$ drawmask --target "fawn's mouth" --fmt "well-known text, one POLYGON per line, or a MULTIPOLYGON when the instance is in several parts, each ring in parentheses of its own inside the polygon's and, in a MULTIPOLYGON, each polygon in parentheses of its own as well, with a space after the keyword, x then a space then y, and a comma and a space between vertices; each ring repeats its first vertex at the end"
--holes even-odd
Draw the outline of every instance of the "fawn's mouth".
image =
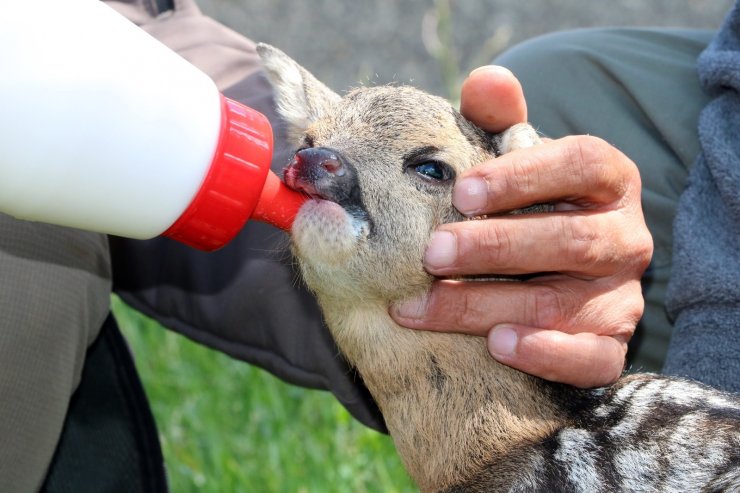
POLYGON ((344 207, 336 202, 315 197, 303 203, 296 217, 291 230, 291 234, 294 251, 303 264, 318 266, 344 266, 349 259, 353 257, 369 234, 369 223, 363 219, 358 219, 344 207))
POLYGON ((291 183, 286 175, 285 181, 288 186, 307 195, 311 198, 307 203, 314 203, 310 206, 314 212, 321 210, 330 215, 335 216, 341 211, 348 216, 349 220, 356 225, 357 229, 363 223, 369 225, 371 222, 367 213, 363 207, 349 201, 338 199, 330 195, 324 194, 311 185, 307 186, 304 182, 291 183))
MULTIPOLYGON (((358 224, 365 223, 369 230, 372 224, 362 199, 356 169, 336 152, 330 149, 316 148, 299 150, 283 172, 285 184, 289 187, 307 195, 316 201, 328 201, 339 205, 351 218, 352 222, 358 224)), ((327 207, 327 211, 332 211, 331 207, 327 207)))
POLYGON ((305 194, 312 198, 302 205, 292 227, 292 236, 304 258, 309 257, 323 264, 331 264, 337 262, 355 249, 360 240, 368 236, 371 229, 371 222, 364 207, 347 199, 345 195, 332 193, 336 188, 308 180, 296 172, 294 168, 289 167, 284 170, 284 179, 287 186, 305 194))

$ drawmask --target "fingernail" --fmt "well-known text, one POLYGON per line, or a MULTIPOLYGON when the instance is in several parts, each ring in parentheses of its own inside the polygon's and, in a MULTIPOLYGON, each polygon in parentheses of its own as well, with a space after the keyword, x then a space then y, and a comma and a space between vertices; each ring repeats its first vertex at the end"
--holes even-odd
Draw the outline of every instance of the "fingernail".
POLYGON ((505 325, 499 325, 494 328, 489 335, 488 340, 488 348, 492 355, 497 356, 511 356, 515 353, 518 341, 518 336, 511 326, 505 325))
POLYGON ((475 177, 461 178, 454 186, 452 201, 454 206, 462 213, 468 215, 473 215, 484 212, 487 204, 488 196, 488 187, 487 183, 483 178, 475 177))
POLYGON ((477 68, 471 71, 468 76, 469 77, 479 73, 488 72, 504 73, 509 74, 511 73, 509 69, 498 65, 486 65, 477 68))
POLYGON ((431 240, 426 250, 424 258, 424 263, 429 267, 438 269, 448 267, 455 263, 457 256, 457 244, 455 236, 451 233, 446 231, 436 231, 431 236, 431 240))
POLYGON ((428 304, 428 297, 424 296, 419 298, 407 300, 393 306, 392 309, 398 317, 402 318, 418 320, 423 318, 428 304))

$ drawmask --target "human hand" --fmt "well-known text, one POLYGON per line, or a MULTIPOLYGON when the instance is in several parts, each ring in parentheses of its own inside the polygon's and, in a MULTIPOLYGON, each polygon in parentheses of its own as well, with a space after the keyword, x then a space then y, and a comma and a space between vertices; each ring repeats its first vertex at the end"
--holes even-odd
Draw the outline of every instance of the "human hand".
MULTIPOLYGON (((517 274, 549 273, 524 282, 474 282, 436 281, 428 297, 390 308, 394 320, 407 327, 487 336, 489 351, 497 361, 537 376, 582 387, 591 387, 613 383, 622 373, 627 344, 645 308, 639 281, 652 256, 652 240, 644 221, 641 207, 639 171, 631 160, 603 140, 585 135, 553 140, 529 149, 515 151, 479 165, 458 177, 453 193, 453 204, 466 215, 494 214, 539 203, 554 203, 554 212, 526 215, 503 216, 443 225, 434 233, 423 262, 428 272, 441 277, 491 273, 512 275, 517 274)), ((489 131, 498 132, 526 119, 526 105, 520 83, 506 69, 489 67, 473 72, 462 87, 461 111, 468 119, 489 131)))

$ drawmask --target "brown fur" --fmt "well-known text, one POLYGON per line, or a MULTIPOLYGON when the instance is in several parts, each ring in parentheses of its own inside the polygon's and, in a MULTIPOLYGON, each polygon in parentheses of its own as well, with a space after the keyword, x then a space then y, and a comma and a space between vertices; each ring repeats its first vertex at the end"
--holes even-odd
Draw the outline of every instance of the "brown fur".
POLYGON ((537 143, 536 133, 527 125, 518 125, 500 135, 488 135, 465 120, 444 100, 408 87, 376 87, 355 89, 341 99, 280 51, 263 44, 257 47, 275 87, 278 106, 299 148, 312 148, 303 155, 330 156, 332 166, 340 162, 347 174, 325 173, 320 162, 313 175, 298 170, 306 161, 294 161, 292 180, 304 180, 318 196, 301 207, 292 230, 293 248, 306 283, 315 292, 329 328, 347 359, 356 366, 380 408, 406 468, 423 491, 682 491, 690 480, 694 491, 715 484, 740 485, 738 446, 740 442, 740 407, 737 400, 697 385, 649 375, 623 379, 611 388, 586 391, 547 383, 499 364, 489 356, 483 339, 464 335, 415 331, 397 326, 388 313, 389 304, 418 296, 429 290, 433 279, 423 268, 422 258, 432 231, 441 224, 463 219, 451 204, 452 179, 429 179, 416 171, 418 163, 443 163, 456 174, 498 154, 537 143), (699 442, 706 462, 687 461, 699 442), (347 194, 332 195, 337 189, 355 191, 351 204, 340 205, 347 194), (721 437, 707 432, 721 425, 729 431, 721 437))
POLYGON ((293 229, 294 247, 306 282, 316 294, 327 322, 345 356, 358 368, 381 410, 408 472, 425 491, 434 491, 455 484, 518 443, 539 441, 558 425, 552 406, 532 379, 495 362, 486 351, 483 339, 458 335, 418 332, 398 327, 388 314, 388 304, 427 292, 433 279, 422 268, 421 259, 431 231, 440 224, 463 218, 451 205, 451 186, 434 187, 403 178, 402 162, 409 149, 437 148, 434 158, 449 163, 458 173, 491 156, 496 142, 453 112, 448 102, 409 87, 380 87, 355 89, 340 100, 324 86, 313 84, 313 76, 301 85, 309 111, 291 119, 290 111, 300 106, 293 91, 281 91, 281 80, 296 74, 306 77, 307 72, 277 50, 263 46, 259 49, 277 90, 279 104, 295 136, 303 135, 300 143, 339 150, 356 163, 369 216, 375 220, 372 235, 348 243, 345 234, 329 234, 321 211, 302 210, 293 229), (421 119, 426 125, 412 126, 406 123, 421 119), (311 108, 321 108, 320 113, 309 116, 311 108))
POLYGON ((334 332, 338 344, 348 358, 358 369, 384 415, 387 425, 406 468, 423 491, 435 491, 454 485, 485 467, 495 458, 505 455, 523 443, 535 443, 545 438, 559 425, 552 405, 531 378, 494 362, 486 350, 482 339, 474 337, 411 331, 397 327, 387 314, 387 306, 379 305, 360 309, 328 309, 325 313, 328 326, 341 329, 334 332), (373 330, 372 338, 377 342, 368 344, 368 336, 359 331, 373 330))

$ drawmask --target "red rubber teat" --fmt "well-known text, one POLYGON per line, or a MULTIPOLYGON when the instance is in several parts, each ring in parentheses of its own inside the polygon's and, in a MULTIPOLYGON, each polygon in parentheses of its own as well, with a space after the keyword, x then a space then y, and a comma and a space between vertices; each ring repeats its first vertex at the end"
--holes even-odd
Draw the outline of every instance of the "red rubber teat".
POLYGON ((221 248, 234 238, 250 218, 270 223, 284 230, 289 230, 300 206, 308 198, 286 187, 270 169, 272 154, 272 130, 266 116, 237 102, 221 96, 222 104, 222 120, 219 140, 214 157, 206 177, 194 199, 182 215, 163 235, 203 251, 212 251, 221 248))
POLYGON ((269 223, 285 231, 289 231, 300 208, 310 197, 287 187, 278 177, 275 173, 269 170, 262 192, 252 216, 253 219, 269 223))

